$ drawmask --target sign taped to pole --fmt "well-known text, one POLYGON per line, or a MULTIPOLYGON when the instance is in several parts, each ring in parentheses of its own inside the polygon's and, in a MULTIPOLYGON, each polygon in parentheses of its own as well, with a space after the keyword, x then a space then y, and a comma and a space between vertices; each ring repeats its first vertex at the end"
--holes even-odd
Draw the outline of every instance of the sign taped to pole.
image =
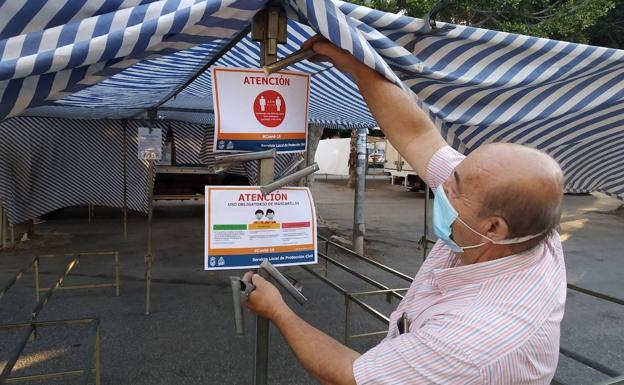
POLYGON ((265 196, 261 194, 259 187, 241 186, 205 186, 205 242, 204 265, 205 270, 213 270, 257 268, 265 258, 275 266, 305 265, 317 263, 316 215, 313 201, 309 188, 297 187, 288 187, 277 190, 265 196))
POLYGON ((277 152, 283 153, 304 152, 307 147, 308 112, 310 85, 310 76, 304 73, 288 71, 283 71, 267 76, 260 69, 226 68, 216 67, 211 69, 215 120, 214 152, 246 151, 259 151, 275 148, 277 152))
POLYGON ((162 156, 162 130, 158 128, 138 127, 138 158, 141 160, 161 160, 162 156))

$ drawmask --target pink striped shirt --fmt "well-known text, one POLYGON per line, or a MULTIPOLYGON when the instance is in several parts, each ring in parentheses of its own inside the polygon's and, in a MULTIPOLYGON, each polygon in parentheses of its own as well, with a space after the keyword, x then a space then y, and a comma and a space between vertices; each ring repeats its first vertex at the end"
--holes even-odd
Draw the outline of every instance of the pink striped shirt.
MULTIPOLYGON (((566 296, 566 278, 562 247, 558 233, 554 232, 535 248, 525 252, 496 260, 463 266, 458 256, 440 241, 436 243, 405 296, 390 318, 390 326, 387 337, 378 345, 357 359, 353 369, 357 384, 549 384, 557 367, 560 329, 566 296), (405 311, 409 320, 409 332, 399 335, 397 321, 405 311)), ((451 175, 452 171, 465 157, 449 147, 444 147, 433 156, 428 167, 428 183, 434 189, 451 175)))

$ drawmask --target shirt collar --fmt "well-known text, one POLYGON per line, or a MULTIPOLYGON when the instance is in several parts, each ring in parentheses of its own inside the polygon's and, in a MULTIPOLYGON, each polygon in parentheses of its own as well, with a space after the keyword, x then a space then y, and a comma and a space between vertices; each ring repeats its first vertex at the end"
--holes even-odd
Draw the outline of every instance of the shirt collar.
POLYGON ((520 253, 490 261, 476 263, 468 265, 438 269, 433 271, 434 282, 441 291, 446 291, 451 289, 478 283, 482 283, 488 280, 504 275, 521 271, 533 266, 544 252, 544 244, 542 241, 539 245, 529 250, 520 253))

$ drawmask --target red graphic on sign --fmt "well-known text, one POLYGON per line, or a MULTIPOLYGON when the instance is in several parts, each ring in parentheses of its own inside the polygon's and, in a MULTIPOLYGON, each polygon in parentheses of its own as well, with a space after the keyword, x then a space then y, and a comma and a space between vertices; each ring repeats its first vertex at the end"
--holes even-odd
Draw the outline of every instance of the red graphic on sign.
POLYGON ((267 90, 260 93, 255 99, 253 108, 256 119, 263 125, 267 127, 276 127, 282 123, 285 117, 286 107, 284 99, 278 92, 271 90, 267 90))

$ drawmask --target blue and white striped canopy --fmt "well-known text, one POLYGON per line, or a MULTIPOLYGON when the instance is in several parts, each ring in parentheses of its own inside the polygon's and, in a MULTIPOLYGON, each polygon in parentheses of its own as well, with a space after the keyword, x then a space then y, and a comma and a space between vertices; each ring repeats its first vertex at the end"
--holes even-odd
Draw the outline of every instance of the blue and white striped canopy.
MULTIPOLYGON (((280 47, 280 57, 291 52, 313 34, 320 33, 404 89, 413 91, 451 145, 465 152, 491 141, 517 142, 537 147, 553 155, 565 170, 568 191, 600 191, 624 199, 624 55, 622 51, 460 26, 447 31, 423 35, 424 21, 382 12, 343 2, 328 0, 287 0, 286 5, 289 21, 289 43, 280 47)), ((15 2, 0 2, 0 119, 23 114, 91 118, 129 117, 155 105, 192 76, 250 23, 252 16, 266 5, 266 1, 168 0, 154 1, 138 0, 85 0, 81 1, 15 2)), ((311 122, 348 127, 376 125, 349 77, 327 66, 303 62, 294 68, 312 74, 311 122)), ((211 109, 210 80, 206 72, 166 105, 211 109)), ((216 65, 250 67, 257 66, 259 47, 247 37, 221 58, 216 65)), ((183 119, 183 113, 162 112, 169 117, 183 119)))

